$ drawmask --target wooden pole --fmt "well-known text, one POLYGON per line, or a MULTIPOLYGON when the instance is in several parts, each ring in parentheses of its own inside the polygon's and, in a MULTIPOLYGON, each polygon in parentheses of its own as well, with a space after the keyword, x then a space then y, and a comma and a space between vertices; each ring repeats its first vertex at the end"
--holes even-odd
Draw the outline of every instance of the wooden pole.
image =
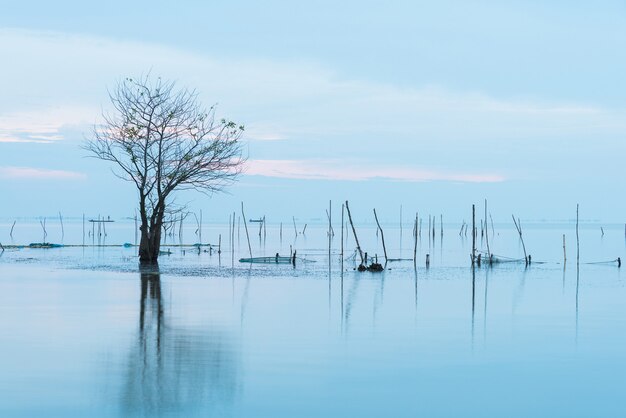
POLYGON ((344 216, 345 204, 342 204, 341 228, 341 269, 343 273, 344 248, 344 216))
POLYGON ((473 266, 475 262, 476 242, 476 236, 475 215, 475 206, 473 203, 472 208, 472 254, 471 258, 472 266, 473 266))
POLYGON ((416 264, 416 256, 417 248, 418 228, 418 214, 416 211, 416 214, 414 224, 414 229, 415 227, 414 234, 414 251, 413 255, 414 267, 416 264))
POLYGON ((243 202, 241 202, 241 206, 242 216, 244 221, 244 225, 249 249, 250 258, 252 258, 252 254, 250 242, 249 234, 247 226, 247 223, 244 211, 244 206, 243 202))
POLYGON ((579 253, 580 255, 579 248, 579 204, 577 204, 576 215, 576 230, 577 250, 577 266, 579 263, 579 253))
MULTIPOLYGON (((490 265, 491 263, 491 259, 492 261, 489 243, 488 233, 486 233, 485 236, 487 249, 488 251, 487 250, 488 261, 490 265)), ((487 199, 485 199, 484 202, 485 222, 485 229, 486 231, 487 207, 487 199)))
POLYGON ((298 232, 296 227, 295 216, 292 216, 293 223, 295 235, 296 237, 298 236, 298 232))
POLYGON ((529 260, 526 252, 525 245, 523 239, 521 227, 521 222, 517 221, 516 220, 514 216, 512 215, 513 220, 519 235, 522 244, 525 257, 525 264, 527 265, 529 264, 529 260))
POLYGON ((564 266, 566 263, 566 259, 567 261, 566 254, 566 244, 565 235, 564 233, 562 237, 563 241, 563 248, 564 262, 564 266))
POLYGON ((61 224, 62 234, 62 240, 64 237, 64 229, 63 220, 61 212, 59 212, 60 226, 61 224))
POLYGON ((440 216, 440 236, 443 237, 443 218, 441 213, 440 216))
POLYGON ((329 200, 329 208, 327 212, 329 224, 328 235, 328 247, 329 265, 330 269, 331 255, 332 227, 332 202, 333 201, 329 200))
MULTIPOLYGON (((13 238, 13 232, 16 222, 17 221, 14 221, 11 228, 10 233, 10 238, 13 238)), ((84 224, 83 226, 83 237, 84 235, 84 224)), ((84 222, 84 213, 83 215, 83 224, 84 222)))
POLYGON ((377 214, 375 209, 373 209, 374 214, 375 218, 378 228, 380 231, 383 248, 385 257, 385 261, 387 264, 388 258, 385 243, 384 238, 384 234, 377 217, 377 214))
POLYGON ((364 264, 364 258, 362 250, 359 244, 358 239, 354 225, 351 217, 351 213, 349 207, 348 201, 345 202, 346 208, 346 210, 348 214, 348 218, 352 229, 356 244, 361 260, 361 264, 364 264))

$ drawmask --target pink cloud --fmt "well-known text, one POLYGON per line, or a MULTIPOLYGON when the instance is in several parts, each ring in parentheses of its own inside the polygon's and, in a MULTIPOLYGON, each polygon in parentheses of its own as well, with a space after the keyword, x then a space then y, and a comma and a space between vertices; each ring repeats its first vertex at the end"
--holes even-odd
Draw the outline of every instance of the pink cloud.
POLYGON ((62 170, 53 170, 28 167, 0 167, 0 178, 9 179, 45 180, 81 180, 86 179, 86 175, 84 173, 62 170))
POLYGON ((474 183, 488 183, 501 182, 506 179, 501 175, 490 173, 464 173, 448 171, 429 170, 409 167, 395 167, 375 165, 370 163, 356 164, 338 160, 248 160, 246 174, 253 175, 294 179, 340 180, 357 181, 365 181, 375 179, 383 179, 413 182, 438 181, 444 181, 474 183))

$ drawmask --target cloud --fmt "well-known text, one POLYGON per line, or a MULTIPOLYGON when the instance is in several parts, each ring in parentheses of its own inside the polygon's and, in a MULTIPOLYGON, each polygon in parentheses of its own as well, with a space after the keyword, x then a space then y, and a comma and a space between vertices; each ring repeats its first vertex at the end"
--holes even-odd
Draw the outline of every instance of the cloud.
POLYGON ((34 109, 0 114, 0 143, 51 143, 65 139, 61 130, 71 127, 77 127, 86 126, 89 120, 93 120, 96 110, 87 106, 63 105, 58 104, 54 106, 38 106, 34 109))
MULTIPOLYGON (((477 139, 525 138, 528 142, 537 137, 548 138, 565 135, 612 133, 626 134, 626 111, 581 103, 572 103, 546 98, 498 98, 481 91, 453 91, 442 86, 427 85, 399 86, 389 82, 348 79, 315 62, 218 57, 163 45, 52 32, 0 29, 0 54, 13 64, 2 69, 6 73, 0 81, 0 89, 3 93, 0 109, 28 107, 33 101, 47 107, 35 111, 28 109, 30 121, 37 121, 53 107, 62 104, 50 133, 57 132, 59 124, 92 123, 98 118, 100 104, 108 105, 106 89, 122 76, 141 74, 151 68, 153 73, 179 81, 180 85, 197 88, 204 102, 209 105, 219 100, 218 110, 247 126, 247 139, 265 141, 300 138, 305 135, 314 136, 362 134, 381 135, 409 135, 460 142, 477 139), (28 83, 15 83, 15 79, 27 79, 28 83), (44 64, 47 71, 39 70, 44 64)), ((16 136, 4 130, 0 134, 16 136)), ((19 125, 23 130, 31 123, 19 125)))
POLYGON ((505 177, 499 174, 487 173, 467 173, 448 171, 422 169, 411 167, 395 167, 379 165, 371 161, 363 161, 359 163, 352 162, 348 163, 342 160, 248 160, 246 167, 246 174, 280 178, 314 180, 333 180, 364 181, 378 179, 412 182, 441 181, 472 183, 491 183, 505 181, 505 177))
POLYGON ((38 180, 83 180, 88 177, 83 173, 71 171, 46 169, 29 167, 16 167, 6 166, 4 167, 0 167, 0 178, 7 179, 38 180))
POLYGON ((4 67, 0 85, 0 143, 13 142, 52 143, 63 139, 64 128, 76 127, 86 133, 101 114, 100 106, 110 107, 106 89, 122 77, 140 75, 151 69, 152 74, 177 81, 179 86, 197 88, 202 102, 208 105, 218 102, 218 117, 225 115, 246 126, 244 139, 250 142, 251 158, 282 158, 281 164, 257 166, 265 174, 309 178, 314 174, 327 177, 360 179, 378 177, 409 181, 489 181, 524 177, 531 173, 562 175, 567 178, 581 172, 572 162, 591 157, 600 159, 599 150, 610 147, 616 156, 626 151, 626 142, 615 140, 626 136, 626 109, 565 101, 552 97, 501 97, 485 91, 458 90, 426 84, 399 85, 386 81, 349 78, 317 63, 300 60, 273 60, 231 56, 227 58, 156 44, 72 34, 0 29, 0 55, 12 65, 4 67), (347 155, 364 161, 376 154, 377 170, 355 166, 339 169, 330 165, 298 169, 298 162, 287 167, 285 161, 299 161, 305 158, 324 158, 329 155, 347 155), (441 171, 417 170, 413 164, 441 167, 441 171), (554 161, 569 161, 556 170, 554 161))

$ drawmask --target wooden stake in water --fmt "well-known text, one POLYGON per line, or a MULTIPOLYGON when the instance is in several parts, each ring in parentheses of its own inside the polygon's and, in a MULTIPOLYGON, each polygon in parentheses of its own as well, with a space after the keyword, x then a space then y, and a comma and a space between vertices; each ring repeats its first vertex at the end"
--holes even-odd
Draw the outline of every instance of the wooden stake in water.
POLYGON ((327 213, 328 215, 329 226, 328 233, 328 248, 329 266, 329 270, 330 268, 331 256, 331 252, 332 232, 332 201, 329 201, 329 208, 327 213))
POLYGON ((351 217, 351 213, 349 208, 348 201, 345 202, 346 208, 346 210, 348 214, 348 218, 352 229, 358 251, 360 256, 361 261, 361 265, 365 263, 363 253, 358 241, 358 237, 357 237, 355 228, 351 217))
POLYGON ((567 261, 566 254, 566 244, 565 235, 564 233, 562 237, 563 241, 563 248, 564 262, 564 266, 566 263, 566 259, 567 261))
POLYGON ((440 216, 440 236, 443 237, 443 218, 441 213, 440 216))
POLYGON ((576 215, 576 231, 577 249, 577 266, 579 263, 579 204, 577 204, 576 215))
POLYGON ((472 208, 472 252, 471 259, 472 267, 475 263, 476 243, 476 235, 475 214, 475 206, 473 203, 472 208))
POLYGON ((387 263, 388 258, 385 243, 384 238, 384 234, 377 217, 376 211, 374 208, 373 210, 375 218, 378 228, 380 231, 383 248, 385 257, 385 262, 387 263))
POLYGON ((416 214, 414 224, 414 251, 413 255, 414 267, 416 264, 416 253, 417 249, 418 229, 418 214, 416 211, 416 214))
POLYGON ((61 212, 59 212, 59 217, 62 233, 62 240, 64 237, 64 229, 63 220, 61 212))
POLYGON ((341 227, 341 269, 343 273, 344 248, 344 216, 345 204, 342 204, 342 208, 341 227))
MULTIPOLYGON (((489 243, 488 233, 486 233, 485 236, 487 249, 488 251, 487 250, 488 261, 490 265, 491 263, 491 259, 492 261, 489 243)), ((485 229, 486 229, 487 209, 487 199, 485 199, 484 202, 485 222, 485 229)))
POLYGON ((252 258, 252 254, 249 236, 246 219, 244 211, 244 206, 243 202, 241 202, 241 206, 242 216, 244 221, 244 225, 249 249, 250 258, 252 258))
POLYGON ((529 258, 527 255, 521 229, 521 221, 520 223, 518 218, 517 222, 513 214, 512 216, 513 220, 518 233, 521 241, 525 257, 524 256, 526 266, 527 265, 529 264, 529 258))
POLYGON ((295 235, 296 237, 298 236, 298 232, 296 227, 295 216, 292 216, 293 223, 295 235))

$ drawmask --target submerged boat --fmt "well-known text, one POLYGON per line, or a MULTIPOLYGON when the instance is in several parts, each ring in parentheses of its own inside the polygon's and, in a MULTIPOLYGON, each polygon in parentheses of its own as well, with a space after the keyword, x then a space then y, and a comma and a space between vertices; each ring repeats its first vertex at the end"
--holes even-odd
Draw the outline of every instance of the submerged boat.
POLYGON ((278 264, 291 264, 293 261, 293 257, 285 256, 269 256, 265 257, 241 258, 238 262, 245 263, 260 263, 273 264, 271 263, 278 264))

